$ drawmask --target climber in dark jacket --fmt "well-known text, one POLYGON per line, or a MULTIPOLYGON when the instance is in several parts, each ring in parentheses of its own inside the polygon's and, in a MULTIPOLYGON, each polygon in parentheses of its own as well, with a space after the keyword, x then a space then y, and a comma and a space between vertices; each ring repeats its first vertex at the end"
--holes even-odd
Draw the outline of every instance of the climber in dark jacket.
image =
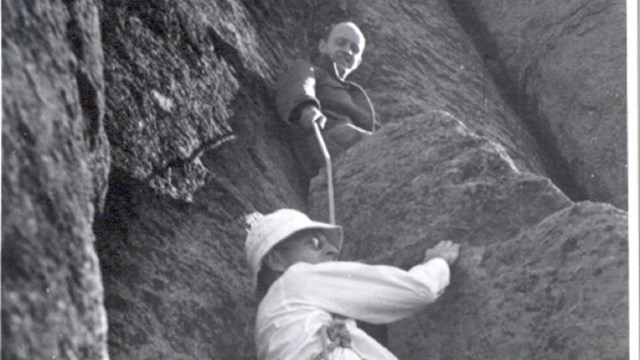
POLYGON ((294 128, 294 151, 306 175, 310 177, 315 175, 323 165, 323 160, 313 128, 313 122, 317 121, 323 129, 323 136, 332 157, 337 156, 374 131, 376 126, 376 119, 373 107, 365 91, 358 85, 344 79, 360 65, 365 44, 364 36, 358 27, 349 21, 332 25, 319 43, 320 59, 315 66, 303 60, 296 60, 281 78, 278 84, 276 103, 280 117, 294 128))

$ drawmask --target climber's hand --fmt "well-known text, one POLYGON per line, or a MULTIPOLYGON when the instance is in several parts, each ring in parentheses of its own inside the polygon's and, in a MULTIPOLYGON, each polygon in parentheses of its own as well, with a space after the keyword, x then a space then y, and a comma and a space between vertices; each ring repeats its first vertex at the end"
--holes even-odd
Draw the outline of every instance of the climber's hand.
POLYGON ((315 106, 311 105, 305 107, 302 111, 300 115, 300 125, 304 128, 312 128, 314 121, 316 124, 317 122, 321 129, 325 128, 324 127, 326 122, 326 116, 315 106))
POLYGON ((424 260, 426 262, 432 259, 437 258, 442 258, 451 266, 458 259, 460 245, 452 242, 453 241, 446 240, 439 243, 434 247, 430 249, 426 250, 424 260))
POLYGON ((316 359, 316 360, 329 358, 329 354, 339 347, 346 348, 351 347, 351 336, 343 319, 339 318, 335 318, 328 324, 323 326, 319 331, 320 336, 323 348, 321 354, 316 359))

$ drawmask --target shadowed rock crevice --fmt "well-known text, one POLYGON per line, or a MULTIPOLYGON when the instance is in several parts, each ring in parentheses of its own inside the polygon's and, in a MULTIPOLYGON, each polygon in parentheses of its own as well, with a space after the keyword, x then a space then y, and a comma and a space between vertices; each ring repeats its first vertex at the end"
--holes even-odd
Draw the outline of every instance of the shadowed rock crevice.
POLYGON ((239 323, 251 323, 253 312, 241 241, 224 241, 224 239, 242 239, 244 230, 243 215, 255 210, 213 179, 201 190, 190 204, 167 197, 158 197, 151 188, 119 171, 113 171, 110 180, 111 188, 107 198, 105 215, 95 222, 94 229, 97 239, 96 246, 102 268, 105 290, 105 307, 109 315, 109 350, 113 359, 170 357, 176 359, 211 358, 250 358, 254 348, 250 345, 251 333, 239 323))
MULTIPOLYGON (((543 163, 549 176, 554 183, 574 201, 580 201, 589 199, 586 190, 578 183, 569 163, 560 152, 557 145, 558 139, 551 129, 548 119, 538 112, 539 104, 537 99, 525 94, 526 85, 520 85, 507 70, 506 66, 500 57, 494 39, 486 27, 478 19, 473 8, 469 6, 462 0, 449 0, 453 13, 462 27, 472 40, 483 59, 483 76, 490 76, 497 86, 501 95, 522 121, 535 141, 543 163)), ((535 79, 535 74, 531 77, 535 79)))
POLYGON ((98 92, 87 75, 82 70, 78 70, 76 74, 76 82, 79 94, 80 106, 82 110, 82 114, 85 120, 85 137, 88 141, 89 145, 91 149, 95 148, 98 139, 98 135, 102 130, 102 125, 101 121, 103 116, 99 103, 98 92))

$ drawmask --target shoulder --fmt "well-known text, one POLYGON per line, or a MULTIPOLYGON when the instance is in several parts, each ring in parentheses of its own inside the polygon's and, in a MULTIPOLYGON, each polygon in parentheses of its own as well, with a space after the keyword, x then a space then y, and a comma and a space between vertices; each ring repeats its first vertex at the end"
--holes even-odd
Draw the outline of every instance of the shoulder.
POLYGON ((282 276, 288 279, 303 277, 307 274, 314 272, 318 265, 319 265, 301 262, 299 262, 293 265, 292 265, 286 270, 282 276))
POLYGON ((293 265, 288 268, 282 276, 290 279, 304 279, 310 277, 321 277, 347 274, 356 271, 371 271, 372 266, 361 263, 348 261, 334 261, 330 262, 326 262, 317 264, 312 264, 301 262, 293 265))

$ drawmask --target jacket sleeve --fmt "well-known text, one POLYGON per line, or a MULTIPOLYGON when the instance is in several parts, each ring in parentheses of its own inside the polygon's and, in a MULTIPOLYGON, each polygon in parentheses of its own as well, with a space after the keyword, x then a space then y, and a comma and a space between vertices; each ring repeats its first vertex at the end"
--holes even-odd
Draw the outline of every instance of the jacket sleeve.
POLYGON ((299 263, 289 268, 283 276, 283 289, 286 293, 284 297, 293 302, 318 307, 325 311, 372 323, 389 323, 412 315, 437 299, 449 283, 450 272, 448 264, 442 259, 437 258, 425 263, 418 265, 407 271, 391 266, 362 264, 353 262, 331 262, 314 265, 299 263))
POLYGON ((276 101, 276 105, 278 113, 281 119, 289 124, 297 122, 301 109, 305 106, 310 105, 314 105, 320 108, 320 104, 316 97, 315 87, 316 85, 316 76, 314 67, 306 61, 300 60, 296 60, 289 68, 286 73, 282 75, 277 84, 276 101))

